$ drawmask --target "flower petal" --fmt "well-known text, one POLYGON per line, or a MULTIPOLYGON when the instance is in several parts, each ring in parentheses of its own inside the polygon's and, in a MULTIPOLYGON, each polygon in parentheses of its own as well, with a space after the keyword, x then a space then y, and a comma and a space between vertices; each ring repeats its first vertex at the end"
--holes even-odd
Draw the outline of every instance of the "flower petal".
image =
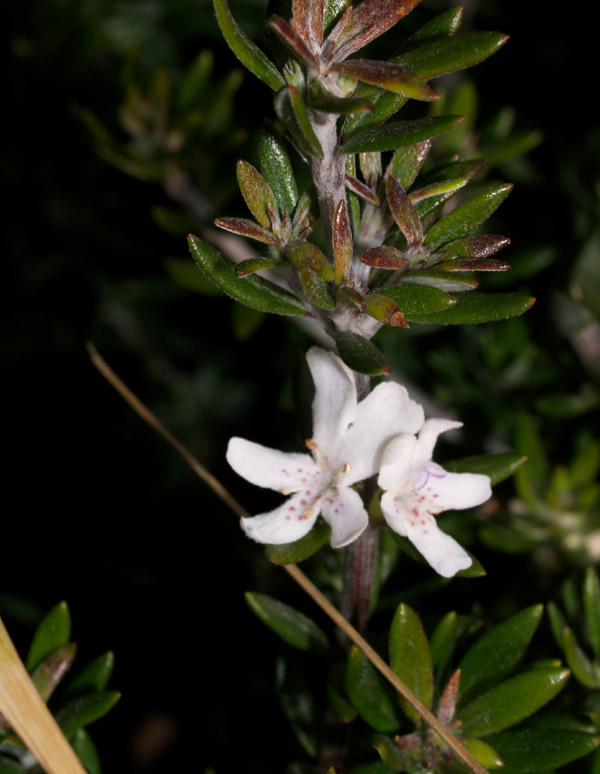
POLYGON ((413 462, 414 467, 419 468, 432 459, 433 451, 439 435, 444 432, 461 427, 463 423, 441 418, 433 418, 425 421, 419 433, 418 440, 418 445, 413 462))
POLYGON ((397 435, 416 433, 423 424, 424 416, 422 407, 410 398, 405 388, 393 382, 386 382, 379 385, 362 401, 358 404, 356 420, 348 430, 344 439, 343 452, 344 459, 337 461, 343 464, 348 462, 352 467, 344 481, 349 485, 365 479, 376 473, 381 464, 383 452, 387 444, 397 435))
POLYGON ((399 501, 393 499, 387 491, 381 498, 381 507, 386 520, 391 528, 399 534, 408 538, 432 567, 443 577, 452 577, 459 571, 467 568, 472 565, 472 560, 463 548, 451 537, 440 530, 434 517, 426 513, 421 513, 419 518, 412 517, 399 501))
POLYGON ((490 479, 487 475, 464 473, 448 473, 443 477, 429 477, 426 488, 431 489, 427 494, 436 497, 435 504, 437 513, 438 511, 470 508, 481 504, 489 499, 492 494, 490 479))
POLYGON ((410 477, 414 454, 418 444, 417 438, 413 435, 399 435, 390 442, 384 449, 378 482, 379 487, 389 492, 394 496, 411 486, 410 477))
POLYGON ((293 542, 305 536, 310 530, 314 524, 320 511, 320 498, 315 498, 307 503, 303 491, 289 498, 280 506, 272 511, 249 518, 241 518, 241 525, 246 534, 257 542, 277 545, 293 542))
POLYGON ((343 364, 340 358, 318 347, 312 347, 306 355, 315 386, 315 394, 312 407, 313 413, 313 440, 317 446, 321 455, 326 459, 330 466, 335 460, 348 425, 355 420, 357 404, 356 387, 351 371, 343 364))
POLYGON ((235 436, 229 441, 226 458, 233 469, 240 475, 255 485, 276 490, 285 493, 295 492, 309 484, 315 484, 322 476, 321 470, 308 454, 286 453, 263 446, 235 436))
POLYGON ((360 496, 355 490, 344 486, 323 495, 321 503, 321 512, 324 518, 331 526, 331 545, 335 548, 340 548, 354 541, 364 530, 368 524, 368 516, 360 496))

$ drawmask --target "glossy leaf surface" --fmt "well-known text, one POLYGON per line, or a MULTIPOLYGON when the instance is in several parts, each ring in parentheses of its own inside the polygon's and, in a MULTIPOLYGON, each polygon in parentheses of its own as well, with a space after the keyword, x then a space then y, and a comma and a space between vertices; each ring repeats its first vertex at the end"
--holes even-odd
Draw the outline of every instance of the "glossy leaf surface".
POLYGON ((297 299, 290 293, 260 277, 252 276, 245 278, 238 278, 235 271, 235 264, 224 258, 218 250, 207 243, 190 234, 188 241, 193 258, 205 275, 228 295, 252 308, 261 311, 287 315, 303 315, 307 312, 297 299))
POLYGON ((531 774, 535 772, 548 771, 571 762, 588 754, 598 747, 600 738, 584 732, 557 729, 549 730, 528 729, 528 730, 509 731, 490 737, 488 741, 500 755, 505 765, 504 770, 505 774, 531 774))
POLYGON ((279 259, 266 257, 259 257, 257 258, 252 258, 242 261, 235 266, 235 273, 237 277, 242 278, 261 270, 279 267, 284 267, 287 265, 279 259))
POLYGON ((339 354, 348 367, 360 373, 375 376, 390 372, 389 364, 386 359, 376 346, 369 340, 357 334, 349 332, 343 332, 337 337, 336 342, 339 354))
POLYGON ((246 35, 237 24, 230 13, 226 0, 213 0, 216 17, 223 36, 233 52, 246 68, 265 83, 275 91, 286 85, 283 76, 268 58, 246 35))
POLYGON ((408 121, 389 123, 381 127, 374 127, 355 133, 342 142, 341 153, 349 153, 393 150, 405 146, 413 145, 435 137, 453 128, 463 121, 463 116, 436 116, 408 121))
POLYGON ((281 216, 286 211, 293 215, 298 199, 298 193, 294 175, 290 160, 284 145, 280 138, 271 133, 264 132, 260 135, 259 146, 259 156, 261 173, 272 191, 279 206, 281 216))
POLYGON ((530 715, 549 702, 563 687, 569 675, 569 670, 552 667, 545 667, 535 669, 507 680, 492 688, 469 703, 457 715, 462 724, 460 729, 465 735, 478 737, 501 731, 517 723, 530 715))
POLYGON ((523 292, 514 293, 494 293, 461 295, 457 300, 457 304, 447 311, 421 315, 415 322, 426 322, 452 325, 463 324, 473 324, 497 321, 521 315, 529 309, 536 302, 534 298, 523 292))
POLYGON ((460 696, 463 700, 499 681, 509 674, 523 656, 540 622, 543 612, 543 605, 534 605, 523 610, 492 629, 477 640, 463 657, 459 665, 461 671, 460 696))
POLYGON ((273 193, 265 180, 255 167, 247 162, 239 160, 236 169, 239 187, 248 208, 260 225, 269 232, 272 226, 270 213, 277 211, 277 205, 273 193))
POLYGON ((101 768, 99 756, 96 747, 89 734, 83 728, 79 728, 73 735, 70 742, 79 759, 89 774, 101 774, 101 768))
POLYGON ((63 601, 50 610, 40 623, 36 631, 26 659, 26 667, 29 672, 44 659, 56 650, 69 642, 71 630, 71 619, 67 604, 63 601))
POLYGON ((309 533, 299 540, 292 543, 275 545, 268 545, 266 548, 267 559, 274 564, 281 565, 297 563, 309 557, 315 553, 326 543, 330 536, 331 530, 328 524, 321 520, 318 520, 309 533))
POLYGON ((32 672, 31 678, 39 693, 43 700, 47 702, 51 695, 71 666, 75 657, 77 648, 76 643, 70 643, 59 648, 44 659, 32 672))
POLYGON ((360 715, 373 729, 382 733, 392 733, 398 729, 401 721, 394 695, 389 685, 370 662, 358 646, 353 646, 348 657, 346 672, 346 690, 350 699, 360 715))
POLYGON ((70 738, 75 731, 101 718, 114 706, 119 699, 121 694, 115 691, 101 691, 84 695, 70 702, 56 714, 56 719, 66 737, 70 738))
POLYGON ((295 647, 305 651, 311 650, 321 652, 328 648, 328 640, 323 631, 307 616, 288 605, 266 595, 246 591, 245 598, 250 608, 261 621, 287 642, 295 647))
POLYGON ((76 675, 74 679, 70 681, 65 693, 65 696, 71 697, 91 691, 101 691, 105 689, 107 685, 113 670, 115 660, 113 651, 108 651, 93 660, 76 675))
POLYGON ((404 284, 382 288, 377 292, 394 300, 402 310, 406 318, 411 320, 422 315, 449 309, 456 304, 456 299, 439 289, 422 285, 410 285, 404 284))
MULTIPOLYGON (((415 612, 405 604, 401 604, 397 609, 391 625, 389 639, 390 666, 396 675, 410 688, 426 707, 431 708, 433 696, 433 667, 429 645, 421 621, 415 612)), ((412 706, 404 699, 400 697, 400 703, 407 717, 414 722, 418 722, 420 716, 412 706)))

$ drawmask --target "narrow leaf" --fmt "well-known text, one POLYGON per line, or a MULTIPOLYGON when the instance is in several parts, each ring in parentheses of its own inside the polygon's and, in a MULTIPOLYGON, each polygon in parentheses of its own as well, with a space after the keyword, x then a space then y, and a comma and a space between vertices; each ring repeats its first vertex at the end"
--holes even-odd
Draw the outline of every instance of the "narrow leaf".
POLYGON ((473 324, 503 320, 523 314, 535 303, 536 299, 523 292, 514 293, 495 293, 460 295, 455 306, 444 312, 423 315, 415 321, 453 325, 460 324, 473 324))
POLYGON ((527 460, 526 456, 515 453, 502 453, 493 455, 483 455, 473 456, 451 461, 444 462, 444 468, 450 472, 462 473, 465 472, 487 475, 490 479, 493 486, 505 480, 514 474, 527 460))
POLYGON ((366 251, 361 257, 361 262, 374 268, 389 270, 399 270, 403 271, 409 267, 410 263, 403 253, 392 246, 383 245, 366 251))
POLYGON ((309 557, 318 551, 329 539, 331 532, 329 525, 323 521, 317 521, 316 525, 302 538, 290 544, 268 545, 266 548, 267 559, 274 564, 278 565, 295 564, 309 557))
POLYGON ((237 178, 241 193, 250 211, 263 228, 269 231, 272 226, 271 212, 277 211, 277 205, 272 191, 262 176, 255 167, 247 162, 240 160, 237 165, 237 178))
POLYGON ((379 197, 366 185, 356 178, 346 175, 346 186, 352 191, 365 200, 379 207, 379 197))
POLYGON ((387 683, 367 658, 359 647, 355 645, 351 650, 348 658, 346 672, 346 691, 352 703, 360 715, 373 729, 382 733, 392 733, 399 728, 401 721, 397 708, 393 692, 387 683))
POLYGON ((510 264, 500 260, 484 258, 473 258, 471 259, 463 259, 443 261, 438 264, 435 264, 439 271, 452 272, 479 271, 505 271, 510 269, 510 264))
MULTIPOLYGON (((415 694, 427 708, 431 708, 433 697, 433 668, 429 644, 419 617, 411 608, 402 603, 397 609, 391 625, 389 639, 390 666, 394 672, 415 694)), ((399 698, 403 710, 409 719, 417 723, 420 719, 420 715, 405 699, 399 698)))
POLYGON ((561 691, 569 675, 569 670, 560 668, 546 667, 532 670, 505 681, 479 696, 460 711, 458 717, 461 722, 461 732, 466 735, 478 737, 501 731, 517 723, 530 715, 546 704, 561 691))
POLYGON ((279 206, 281 216, 286 212, 293 214, 298 200, 298 193, 291 163, 286 150, 281 140, 272 133, 264 131, 260 134, 259 145, 259 153, 261 173, 272 191, 279 206))
POLYGON ((435 206, 449 198, 454 193, 466 185, 478 175, 485 166, 485 162, 482 158, 470 161, 454 163, 446 166, 437 173, 429 176, 424 186, 410 193, 411 201, 415 204, 429 198, 434 197, 433 207, 429 202, 427 212, 431 211, 435 206))
POLYGON ((586 755, 596 749, 600 743, 600 737, 580 731, 561 730, 557 729, 545 730, 529 729, 525 730, 509 731, 490 737, 488 740, 504 761, 504 774, 533 774, 537 772, 551 771, 586 755))
POLYGON ((333 250, 335 269, 335 283, 338 287, 347 281, 352 263, 353 251, 353 244, 352 233, 346 207, 344 200, 340 200, 337 205, 334 215, 332 227, 332 234, 333 250))
POLYGON ((579 646, 573 632, 569 627, 565 627, 562 634, 564 653, 568 665, 571 669, 575 678, 583 685, 590 689, 596 689, 600 688, 600 665, 591 661, 582 650, 579 646))
POLYGON ((369 340, 357 334, 349 332, 343 332, 338 335, 336 342, 339 354, 345 364, 355 371, 371 376, 375 376, 390 372, 389 364, 377 347, 369 340))
POLYGON ((281 267, 285 267, 287 265, 282 261, 276 258, 264 257, 258 257, 242 261, 235 266, 235 273, 237 277, 242 278, 261 270, 281 267))
POLYGON ((439 14, 425 24, 409 37, 403 48, 406 50, 411 49, 424 44, 455 35, 458 31, 461 25, 463 16, 463 6, 457 6, 439 14))
POLYGON ((293 24, 305 41, 311 40, 317 46, 323 42, 324 4, 324 0, 293 0, 292 6, 293 24))
POLYGON ((268 25, 276 34, 279 38, 305 65, 318 70, 319 63, 302 38, 284 19, 279 16, 275 15, 268 20, 268 25))
POLYGON ((460 689, 461 700, 463 700, 501 680, 509 674, 523 656, 540 622, 543 611, 543 605, 535 605, 521 611, 479 638, 463 657, 459 665, 462 675, 460 689))
POLYGON ((36 631, 26 659, 26 667, 29 672, 49 655, 69 642, 71 630, 71 621, 67 603, 63 601, 50 610, 40 623, 36 631))
POLYGON ((460 205, 436 223, 427 233, 425 237, 425 243, 434 251, 452 241, 468 236, 496 210, 512 190, 512 184, 493 184, 483 191, 460 205))
POLYGON ((395 301, 409 320, 428 314, 451 308, 456 303, 456 299, 444 292, 436 288, 419 285, 401 285, 385 287, 378 290, 379 293, 395 301))
POLYGON ((105 689, 107 685, 114 668, 114 652, 108 651, 93 660, 88 664, 82 670, 74 679, 69 682, 65 692, 65 697, 71 698, 84 693, 94 691, 101 691, 105 689))
POLYGON ((323 153, 320 143, 314 131, 310 120, 308 116, 304 102, 300 93, 294 86, 290 85, 288 91, 290 97, 292 108, 300 129, 304 137, 312 150, 312 155, 321 158, 323 153))
POLYGON ((229 10, 226 0, 213 0, 217 21, 224 37, 233 52, 246 68, 275 91, 285 86, 285 79, 275 66, 255 44, 247 37, 234 20, 229 10))
POLYGON ((435 116, 416 120, 391 123, 381 127, 373 127, 356 133, 342 141, 341 152, 347 153, 394 150, 401 147, 415 144, 442 134, 460 124, 464 119, 460 116, 435 116))
POLYGON ((402 311, 396 302, 390 298, 381 294, 371 292, 365 297, 366 309, 367 314, 386 325, 394 327, 401 327, 405 328, 409 327, 404 318, 402 311))
POLYGON ((440 248, 436 253, 436 257, 448 255, 448 256, 464 258, 488 258, 495 254, 510 243, 510 239, 501 235, 488 234, 480 236, 470 237, 453 241, 440 248))
MULTIPOLYGON (((405 772, 413 770, 414 762, 414 752, 409 748, 404 748, 398 745, 400 737, 396 736, 394 740, 387 736, 379 735, 375 735, 372 742, 374 747, 378 752, 385 767, 382 774, 388 774, 388 772, 405 772)), ((373 768, 364 774, 379 774, 380 770, 373 768)))
POLYGON ((121 694, 115 691, 100 691, 84 695, 71 701, 56 714, 56 719, 64 734, 68 739, 79 729, 99 719, 109 712, 119 699, 121 694))
POLYGON ((31 678, 39 693, 42 699, 47 702, 51 695, 71 666, 76 655, 77 647, 75 643, 70 643, 59 648, 44 659, 32 672, 31 678))
POLYGON ((292 607, 266 595, 246 591, 245 597, 247 604, 258 618, 284 640, 295 647, 305 651, 324 652, 329 646, 327 637, 314 621, 292 607))
POLYGON ((266 244, 276 244, 277 240, 275 236, 267 229, 247 219, 239 218, 219 217, 214 222, 218 227, 230 232, 253 239, 266 244))
POLYGON ((261 311, 287 315, 306 315, 306 310, 299 300, 287 291, 260 277, 252 276, 245 278, 237 278, 235 271, 235 264, 224 258, 218 250, 193 235, 189 235, 188 241, 193 258, 198 266, 210 280, 228 295, 252 308, 261 311))
POLYGON ((583 586, 583 604, 588 634, 596 657, 600 660, 600 583, 597 575, 594 569, 590 567, 586 571, 583 586))
POLYGON ((389 167, 389 174, 396 178, 404 190, 408 190, 416 178, 428 154, 432 144, 432 140, 428 139, 421 142, 403 147, 396 150, 392 157, 389 167))
POLYGON ((474 278, 469 276, 455 275, 434 269, 426 269, 421 271, 407 273, 402 278, 403 284, 407 284, 430 287, 449 293, 459 293, 469 291, 478 287, 478 281, 474 278))
POLYGON ((385 62, 353 59, 336 65, 334 70, 346 76, 387 90, 402 95, 421 101, 431 101, 439 99, 439 94, 429 87, 426 82, 404 68, 385 62))
POLYGON ((329 281, 333 280, 334 276, 334 269, 325 255, 317 246, 309 242, 303 241, 291 243, 286 250, 286 254, 290 261, 300 268, 309 268, 324 280, 329 281))
POLYGON ((99 756, 96 748, 89 734, 82 727, 73 734, 70 741, 73 749, 86 770, 87 774, 101 774, 101 768, 99 756))
POLYGON ((300 270, 299 275, 303 291, 307 299, 318 308, 330 311, 335 307, 335 302, 328 284, 324 279, 309 268, 304 268, 300 270))
POLYGON ((405 237, 409 248, 418 247, 423 243, 423 233, 420 219, 409 197, 400 184, 394 177, 390 176, 386 182, 386 195, 390 210, 398 227, 405 237))
POLYGON ((491 770, 504 767, 504 762, 495 749, 481 740, 467 737, 462 737, 461 742, 484 768, 491 770))

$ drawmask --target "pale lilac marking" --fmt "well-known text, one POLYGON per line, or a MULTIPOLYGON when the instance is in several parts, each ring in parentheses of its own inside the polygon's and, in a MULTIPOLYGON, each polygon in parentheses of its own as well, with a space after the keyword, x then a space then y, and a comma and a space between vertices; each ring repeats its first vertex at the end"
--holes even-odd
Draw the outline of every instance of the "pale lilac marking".
POLYGON ((411 478, 411 482, 414 490, 417 491, 423 488, 428 482, 430 476, 437 478, 443 478, 448 474, 441 466, 434 462, 431 461, 422 468, 417 471, 412 471, 411 478))

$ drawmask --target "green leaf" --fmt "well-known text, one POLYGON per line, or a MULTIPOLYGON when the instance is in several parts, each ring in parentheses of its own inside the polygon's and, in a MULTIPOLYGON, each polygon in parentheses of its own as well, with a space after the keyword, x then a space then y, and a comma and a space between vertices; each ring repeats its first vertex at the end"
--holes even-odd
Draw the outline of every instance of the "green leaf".
POLYGON ((373 112, 373 107, 370 101, 365 98, 338 98, 327 95, 323 95, 312 99, 309 104, 311 109, 323 112, 341 115, 352 115, 363 112, 373 112))
POLYGON ((56 719, 63 732, 68 739, 79 729, 101 718, 114 706, 122 694, 116 691, 101 691, 84 695, 71 701, 56 714, 56 719))
MULTIPOLYGON (((389 639, 390 666, 394 672, 415 694, 427 708, 431 708, 433 697, 433 666, 429 644, 419 617, 411 608, 402 603, 397 609, 391 625, 389 639)), ((415 723, 419 721, 420 716, 412 706, 404 699, 400 697, 400 704, 407 717, 415 723)))
POLYGON ((114 667, 114 652, 108 651, 93 660, 88 664, 71 680, 66 688, 65 695, 66 698, 72 698, 76 696, 94 691, 101 691, 106 688, 114 667))
POLYGON ((353 134, 342 141, 341 153, 349 153, 394 150, 401 147, 412 145, 437 136, 455 127, 464 120, 462 116, 435 116, 416 120, 390 123, 380 127, 372 127, 353 134))
POLYGON ((285 79, 275 66, 266 56, 246 35, 237 24, 230 13, 226 0, 213 0, 216 17, 223 36, 233 52, 246 68, 276 92, 285 85, 285 79))
POLYGON ((562 635, 564 652, 567 663, 571 669, 575 678, 584 686, 591 689, 595 689, 600 688, 600 665, 591 661, 580 648, 573 632, 569 627, 564 627, 562 635))
POLYGON ((429 269, 412 273, 405 275, 402 280, 403 284, 409 284, 435 288, 448 293, 457 293, 469 291, 478 287, 478 281, 470 276, 454 275, 450 276, 447 272, 441 271, 437 269, 429 269))
POLYGON ((334 277, 334 268, 325 255, 315 244, 305 241, 291 243, 286 250, 286 253, 291 262, 300 268, 307 268, 311 270, 323 279, 328 282, 332 281, 334 277))
POLYGON ((59 648, 48 656, 35 668, 31 674, 31 678, 42 699, 47 702, 55 689, 71 666, 76 655, 77 647, 75 643, 70 643, 59 648))
POLYGON ((82 727, 76 731, 71 739, 71 745, 88 774, 101 774, 101 768, 99 756, 96 748, 89 734, 82 727))
MULTIPOLYGON (((458 718, 461 722, 461 732, 468 736, 485 736, 505 729, 521 721, 549 702, 563 687, 570 673, 567 669, 547 667, 533 670, 505 681, 479 696, 462 709, 458 714, 458 718)), ((497 750, 502 757, 502 750, 497 750)))
POLYGON ((258 257, 256 258, 252 258, 242 261, 235 266, 235 273, 238 278, 243 278, 258 271, 275 268, 286 267, 285 263, 279 259, 267 257, 258 257))
POLYGON ((379 350, 372 342, 358 334, 347 332, 343 332, 338 335, 336 342, 339 354, 346 365, 359 373, 375 376, 390 372, 390 368, 386 359, 379 350))
POLYGON ((503 453, 492 455, 478 455, 451 461, 445 462, 443 467, 449 472, 460 473, 466 472, 487 475, 490 479, 493 486, 507 479, 515 473, 526 461, 527 457, 514 453, 503 453))
POLYGON ((331 530, 328 524, 322 520, 317 522, 313 528, 302 538, 292 543, 266 546, 266 554, 269 561, 276 565, 295 564, 309 557, 318 551, 330 538, 331 530))
POLYGON ((497 626, 477 640, 466 653, 459 664, 461 675, 459 694, 462 700, 494 684, 509 674, 522 657, 540 622, 543 611, 543 605, 534 605, 523 610, 497 626))
POLYGON ((312 620, 292 607, 266 595, 246 591, 245 598, 250 608, 261 621, 288 643, 304 651, 310 650, 320 652, 326 651, 329 645, 326 635, 312 620))
MULTIPOLYGON (((507 41, 507 36, 500 33, 483 31, 460 34, 447 38, 433 41, 406 52, 390 61, 405 67, 419 77, 425 80, 479 63, 495 53, 507 41)), ((373 97, 374 110, 373 114, 359 114, 345 123, 344 130, 345 136, 380 124, 396 112, 408 101, 406 97, 387 92, 373 97)))
POLYGON ((527 456, 527 462, 517 473, 515 481, 518 495, 530 505, 537 505, 538 498, 545 489, 547 485, 549 474, 549 465, 544 444, 534 419, 530 414, 519 414, 516 419, 515 447, 522 454, 527 456))
POLYGON ((395 301, 401 309, 407 320, 425 314, 437 312, 448 309, 456 303, 456 299, 437 288, 420 285, 403 285, 389 286, 378 289, 378 293, 395 301))
POLYGON ((275 98, 274 105, 277 115, 289 130, 302 153, 307 156, 321 158, 324 154, 313 128, 300 92, 294 86, 290 85, 279 91, 275 98))
POLYGON ((436 673, 443 673, 451 657, 457 641, 458 625, 458 619, 455 611, 451 611, 444 616, 437 625, 430 639, 430 647, 432 662, 435 668, 436 673))
POLYGON ((459 6, 440 13, 421 27, 409 37, 403 49, 408 50, 424 44, 455 35, 458 31, 462 22, 463 12, 463 6, 459 6))
POLYGON ((506 198, 513 188, 512 184, 496 184, 491 185, 467 201, 457 207, 437 222, 425 235, 425 245, 433 251, 454 240, 460 239, 468 236, 492 214, 506 198))
POLYGON ((427 80, 434 77, 468 67, 483 61, 498 51, 508 39, 507 35, 501 33, 488 31, 479 31, 459 34, 434 40, 391 59, 392 63, 405 67, 413 72, 418 76, 427 80))
POLYGON ((247 162, 239 160, 236 169, 239 187, 248 208, 260 225, 268 231, 272 228, 272 213, 277 212, 277 205, 273 193, 265 180, 255 167, 247 162))
POLYGON ((277 314, 292 315, 307 315, 306 310, 295 296, 261 277, 251 276, 244 278, 237 277, 234 263, 224 258, 218 250, 193 235, 189 235, 188 241, 192 255, 197 265, 210 280, 228 295, 254 309, 277 314))
POLYGON ((600 584, 597 573, 591 567, 586 570, 583 586, 583 594, 582 594, 585 617, 588 634, 596 657, 600 659, 600 584))
POLYGON ((69 610, 66 602, 62 601, 49 611, 39 625, 36 631, 26 659, 26 667, 29 672, 49 655, 69 642, 71 631, 71 620, 69 610))
POLYGON ((415 759, 421 750, 405 750, 398 746, 391 738, 381 735, 374 735, 373 740, 373 745, 378 752, 382 761, 386 766, 388 772, 405 772, 413 770, 411 764, 415 764, 415 759))
POLYGON ((358 714, 356 709, 350 702, 346 696, 345 685, 345 670, 343 664, 337 662, 330 671, 330 676, 327 683, 327 695, 330 706, 334 714, 339 721, 343 723, 350 723, 358 714))
POLYGON ((431 140, 425 140, 422 142, 400 148, 393 154, 390 164, 390 172, 393 177, 397 179, 405 190, 408 190, 416 178, 429 152, 432 142, 431 140))
POLYGON ((516 292, 514 293, 488 293, 484 294, 476 293, 460 296, 455 306, 445 311, 421 315, 411 320, 415 322, 438 323, 447 325, 470 324, 498 321, 521 315, 529 309, 535 303, 535 298, 524 292, 516 292))
POLYGON ((462 737, 460 741, 463 745, 476 759, 480 763, 487 769, 493 769, 502 768, 505 764, 495 749, 481 740, 467 737, 462 737))
POLYGON ((300 269, 299 275, 303 291, 307 299, 313 304, 319 308, 329 311, 333 310, 335 306, 335 302, 328 284, 324 279, 309 268, 300 269))
POLYGON ((280 138, 269 132, 263 131, 260 136, 259 143, 259 149, 260 167, 262 174, 273 193, 279 205, 280 212, 282 216, 286 210, 290 215, 294 212, 298 199, 298 192, 290 160, 284 145, 280 138))
POLYGON ((502 758, 504 762, 504 774, 530 774, 552 770, 586 755, 598 747, 600 739, 588 733, 564 730, 528 730, 508 731, 489 738, 490 743, 502 758))
POLYGON ((373 729, 382 733, 392 733, 399 728, 401 721, 392 689, 367 658, 359 647, 355 645, 351 650, 348 658, 346 670, 346 689, 348 696, 360 715, 373 729))
POLYGON ((566 626, 566 622, 560 610, 553 602, 549 602, 547 606, 547 610, 553 635, 558 646, 562 649, 564 648, 563 632, 566 626))

